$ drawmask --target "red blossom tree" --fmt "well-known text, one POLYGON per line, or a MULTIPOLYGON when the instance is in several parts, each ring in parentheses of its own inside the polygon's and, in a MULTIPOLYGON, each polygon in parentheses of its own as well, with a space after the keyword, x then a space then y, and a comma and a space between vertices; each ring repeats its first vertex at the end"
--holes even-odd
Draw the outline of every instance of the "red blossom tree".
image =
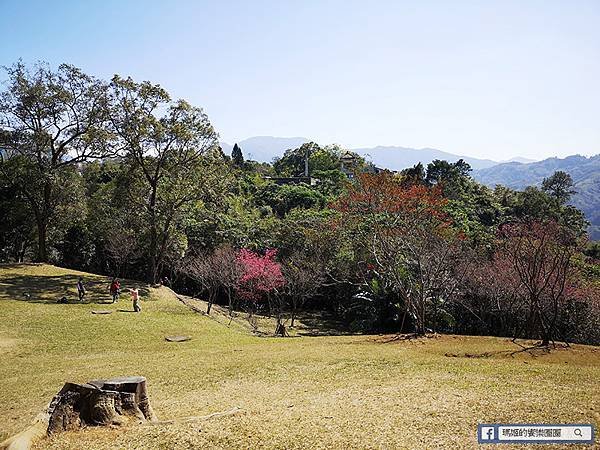
POLYGON ((451 220, 444 210, 447 202, 439 186, 431 187, 414 184, 408 185, 392 173, 386 172, 379 174, 361 174, 352 189, 333 206, 342 212, 345 226, 352 224, 362 233, 371 260, 366 262, 372 271, 388 290, 395 292, 405 304, 405 310, 413 319, 416 334, 425 334, 429 315, 436 316, 457 287, 455 272, 461 248, 462 235, 452 228, 451 220))

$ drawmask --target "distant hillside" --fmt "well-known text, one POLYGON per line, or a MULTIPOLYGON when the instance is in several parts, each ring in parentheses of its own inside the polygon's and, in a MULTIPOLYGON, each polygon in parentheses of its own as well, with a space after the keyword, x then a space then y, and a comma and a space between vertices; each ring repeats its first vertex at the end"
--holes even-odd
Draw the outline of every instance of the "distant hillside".
MULTIPOLYGON (((417 149, 394 146, 379 146, 372 148, 361 148, 352 150, 372 161, 378 166, 394 170, 400 170, 414 165, 420 162, 426 164, 435 159, 442 159, 452 162, 462 158, 475 169, 487 168, 499 163, 495 161, 462 156, 430 148, 417 149)), ((241 148, 245 158, 262 162, 270 162, 276 157, 282 156, 285 150, 296 148, 309 141, 309 138, 298 137, 286 138, 267 136, 260 136, 247 139, 237 142, 241 148)), ((233 147, 233 143, 220 142, 224 152, 229 155, 233 147)))
POLYGON ((543 179, 558 170, 565 171, 572 176, 577 193, 573 198, 572 203, 584 212, 587 218, 591 223, 590 233, 593 239, 600 239, 600 155, 589 157, 575 155, 563 159, 551 158, 542 161, 525 164, 514 162, 501 164, 491 167, 473 171, 473 178, 491 187, 497 184, 502 184, 511 188, 520 190, 530 185, 540 185, 543 179))
POLYGON ((401 170, 405 168, 413 166, 420 162, 426 164, 436 159, 446 160, 452 162, 462 159, 469 163, 473 169, 480 169, 495 166, 498 162, 485 159, 481 159, 458 155, 431 148, 416 149, 392 146, 378 146, 373 148, 361 148, 352 150, 372 160, 378 166, 393 170, 401 170))
MULTIPOLYGON (((271 162, 276 157, 281 157, 286 150, 297 148, 310 140, 302 137, 293 137, 287 138, 268 136, 253 137, 237 142, 242 150, 245 159, 263 162, 271 162)), ((221 147, 225 154, 230 155, 233 148, 233 144, 221 142, 221 147)))
POLYGON ((514 157, 507 160, 500 162, 503 163, 516 162, 526 164, 533 162, 537 161, 536 160, 522 157, 514 157))

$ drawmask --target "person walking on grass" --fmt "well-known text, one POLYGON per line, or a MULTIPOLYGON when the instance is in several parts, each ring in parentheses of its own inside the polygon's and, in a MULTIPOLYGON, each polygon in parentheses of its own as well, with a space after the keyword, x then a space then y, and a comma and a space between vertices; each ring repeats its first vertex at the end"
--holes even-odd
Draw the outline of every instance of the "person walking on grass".
POLYGON ((119 281, 117 277, 114 277, 110 285, 109 290, 112 297, 112 303, 114 303, 119 299, 121 286, 119 281))
POLYGON ((83 303, 86 292, 85 285, 84 286, 83 278, 80 276, 77 283, 77 288, 79 300, 81 303, 82 301, 83 303))
POLYGON ((135 289, 130 289, 131 296, 133 304, 133 308, 135 312, 141 312, 141 308, 139 302, 139 292, 137 288, 133 288, 135 289))

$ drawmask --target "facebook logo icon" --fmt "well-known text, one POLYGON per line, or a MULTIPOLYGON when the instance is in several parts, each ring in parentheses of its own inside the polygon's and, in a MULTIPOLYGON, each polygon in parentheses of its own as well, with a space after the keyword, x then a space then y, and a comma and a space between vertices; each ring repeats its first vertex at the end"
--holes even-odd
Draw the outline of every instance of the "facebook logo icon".
POLYGON ((495 431, 494 427, 482 427, 481 430, 481 440, 494 440, 495 438, 495 431))
POLYGON ((498 441, 497 429, 495 426, 485 425, 479 425, 479 429, 478 438, 479 443, 494 443, 498 441))
POLYGON ((487 423, 478 425, 477 434, 477 439, 479 444, 490 444, 513 443, 519 444, 544 443, 578 443, 593 444, 595 439, 594 436, 594 424, 512 424, 501 423, 495 424, 487 423))

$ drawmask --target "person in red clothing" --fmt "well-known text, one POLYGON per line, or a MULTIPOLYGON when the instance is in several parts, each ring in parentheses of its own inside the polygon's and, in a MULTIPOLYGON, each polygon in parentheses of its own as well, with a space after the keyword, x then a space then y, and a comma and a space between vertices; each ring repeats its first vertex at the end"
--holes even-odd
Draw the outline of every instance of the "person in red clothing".
POLYGON ((112 281, 109 288, 111 296, 112 296, 112 302, 114 303, 118 300, 120 293, 121 286, 119 280, 115 277, 112 281))

